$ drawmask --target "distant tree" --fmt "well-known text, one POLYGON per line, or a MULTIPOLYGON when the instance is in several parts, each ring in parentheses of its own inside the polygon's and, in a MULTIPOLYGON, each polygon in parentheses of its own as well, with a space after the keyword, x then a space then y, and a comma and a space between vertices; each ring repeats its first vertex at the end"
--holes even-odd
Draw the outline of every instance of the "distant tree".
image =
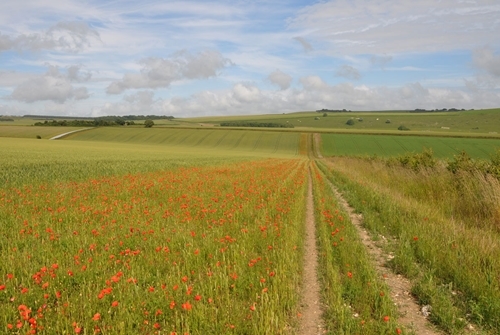
POLYGON ((323 113, 323 117, 327 117, 329 115, 326 113, 327 112, 323 113))
POLYGON ((147 120, 145 120, 144 125, 146 128, 150 128, 153 127, 154 123, 154 121, 149 119, 147 120))
POLYGON ((349 119, 346 123, 346 124, 351 126, 355 124, 354 120, 353 119, 349 119))

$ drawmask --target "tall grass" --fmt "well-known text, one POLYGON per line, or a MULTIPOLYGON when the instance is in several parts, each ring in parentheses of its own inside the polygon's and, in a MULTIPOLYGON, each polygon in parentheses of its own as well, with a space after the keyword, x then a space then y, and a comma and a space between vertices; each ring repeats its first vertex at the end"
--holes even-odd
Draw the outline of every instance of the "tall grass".
POLYGON ((319 249, 319 275, 322 286, 322 297, 325 307, 324 318, 328 331, 332 334, 396 334, 404 331, 397 324, 397 310, 391 300, 387 286, 376 272, 355 228, 346 212, 340 207, 329 182, 317 167, 313 165, 315 215, 317 231, 317 241, 319 249))
POLYGON ((500 195, 500 185, 494 177, 479 171, 461 171, 453 173, 442 163, 432 168, 412 169, 390 164, 378 159, 335 158, 322 167, 330 179, 341 188, 351 204, 364 215, 366 227, 376 236, 385 234, 392 242, 388 247, 395 255, 391 264, 395 270, 414 279, 413 291, 423 304, 432 304, 431 320, 450 333, 460 333, 468 322, 472 322, 493 333, 500 328, 500 232, 498 228, 498 211, 500 195))

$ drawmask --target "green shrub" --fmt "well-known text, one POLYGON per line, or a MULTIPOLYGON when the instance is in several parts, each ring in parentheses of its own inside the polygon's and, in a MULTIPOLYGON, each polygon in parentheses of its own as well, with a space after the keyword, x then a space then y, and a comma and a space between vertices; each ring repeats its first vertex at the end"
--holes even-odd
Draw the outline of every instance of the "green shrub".
MULTIPOLYGON (((437 160, 434 156, 432 148, 426 148, 420 153, 408 153, 404 155, 395 158, 398 164, 404 167, 409 168, 415 171, 419 171, 423 168, 434 168, 437 164, 437 160)), ((393 162, 390 158, 389 163, 393 162)))
POLYGON ((346 124, 351 126, 355 124, 354 120, 353 119, 349 119, 346 123, 346 124))

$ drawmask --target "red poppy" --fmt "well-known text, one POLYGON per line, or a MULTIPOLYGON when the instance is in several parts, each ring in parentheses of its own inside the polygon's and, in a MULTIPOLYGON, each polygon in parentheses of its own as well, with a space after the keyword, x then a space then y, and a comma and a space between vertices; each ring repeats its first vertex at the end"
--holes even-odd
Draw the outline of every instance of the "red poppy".
POLYGON ((186 302, 182 304, 182 307, 183 309, 188 311, 192 309, 192 305, 188 302, 186 302))

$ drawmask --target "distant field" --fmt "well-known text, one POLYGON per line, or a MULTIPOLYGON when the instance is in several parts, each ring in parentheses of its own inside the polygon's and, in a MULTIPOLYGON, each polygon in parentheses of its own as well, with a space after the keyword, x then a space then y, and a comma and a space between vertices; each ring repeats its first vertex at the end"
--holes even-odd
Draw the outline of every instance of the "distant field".
POLYGON ((441 137, 405 136, 369 135, 346 134, 322 134, 322 151, 325 156, 352 156, 375 155, 388 157, 399 155, 409 152, 420 152, 425 148, 432 148, 436 157, 443 158, 450 158, 464 150, 472 157, 476 158, 487 159, 496 151, 500 149, 500 139, 494 139, 459 138, 441 137))
POLYGON ((93 141, 157 145, 190 147, 205 150, 219 150, 223 149, 232 152, 255 152, 275 154, 295 155, 298 154, 299 141, 300 133, 271 132, 243 130, 207 129, 186 129, 164 128, 109 128, 98 128, 88 131, 80 133, 76 133, 67 137, 68 140, 83 141, 93 141))
POLYGON ((494 137, 499 135, 500 115, 500 109, 452 112, 419 113, 399 112, 355 112, 327 113, 327 117, 323 117, 323 113, 311 112, 290 113, 286 114, 232 116, 226 117, 211 117, 184 119, 186 122, 211 123, 217 124, 223 121, 252 121, 286 123, 294 125, 298 131, 302 128, 323 130, 341 130, 357 132, 369 131, 398 132, 398 127, 403 125, 413 132, 438 133, 439 134, 477 135, 494 137), (356 122, 351 127, 345 123, 352 118, 356 122))
POLYGON ((54 181, 83 180, 93 176, 119 175, 132 173, 158 171, 174 167, 234 162, 238 161, 273 158, 278 157, 290 158, 293 156, 280 153, 268 153, 259 150, 249 151, 237 151, 213 148, 209 150, 205 147, 180 147, 131 143, 121 143, 90 141, 73 141, 57 140, 53 141, 21 138, 1 138, 0 143, 0 185, 9 186, 15 186, 25 184, 35 184, 39 182, 49 183, 54 181))
POLYGON ((43 139, 48 139, 60 134, 68 132, 82 128, 80 127, 46 127, 24 126, 14 126, 0 125, 0 137, 28 138, 35 138, 39 136, 43 139))

